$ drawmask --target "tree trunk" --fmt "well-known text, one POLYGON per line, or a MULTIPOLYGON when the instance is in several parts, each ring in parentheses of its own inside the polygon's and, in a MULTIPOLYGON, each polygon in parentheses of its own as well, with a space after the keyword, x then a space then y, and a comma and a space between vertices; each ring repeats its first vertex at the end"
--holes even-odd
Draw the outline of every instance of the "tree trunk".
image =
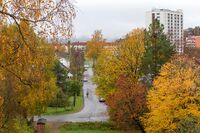
POLYGON ((32 127, 33 127, 34 117, 33 116, 29 119, 31 120, 28 120, 27 124, 32 127))
POLYGON ((76 104, 76 93, 74 91, 74 108, 76 104))
POLYGON ((140 129, 142 133, 146 133, 143 126, 140 122, 139 120, 135 120, 137 125, 140 129))

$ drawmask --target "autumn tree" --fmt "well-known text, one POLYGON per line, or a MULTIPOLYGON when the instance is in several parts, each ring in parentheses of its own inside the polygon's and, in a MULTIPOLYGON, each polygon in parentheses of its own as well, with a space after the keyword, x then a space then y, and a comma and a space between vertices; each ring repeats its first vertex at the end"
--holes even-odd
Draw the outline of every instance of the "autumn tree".
MULTIPOLYGON (((51 70, 54 59, 54 52, 47 44, 44 38, 53 38, 53 39, 65 37, 70 37, 72 33, 72 21, 75 16, 75 11, 73 3, 71 0, 8 0, 0 0, 0 39, 0 87, 1 92, 0 95, 4 98, 3 109, 5 114, 3 122, 4 129, 7 123, 13 124, 12 120, 14 119, 19 115, 26 119, 32 116, 43 112, 50 99, 52 99, 56 91, 55 79, 51 70), (8 27, 7 24, 15 24, 8 27), (39 38, 38 36, 43 37, 43 38, 39 38)), ((10 131, 2 131, 6 133, 10 131)))
POLYGON ((21 22, 20 25, 22 33, 26 39, 26 43, 18 30, 17 25, 3 26, 0 32, 0 71, 3 78, 2 78, 0 86, 0 94, 4 100, 3 105, 3 111, 4 115, 3 126, 8 125, 13 123, 12 120, 19 116, 27 120, 34 115, 38 115, 45 111, 49 101, 55 96, 56 92, 56 88, 55 79, 52 69, 54 62, 54 52, 53 50, 44 39, 40 38, 35 34, 33 30, 27 22, 21 22))
POLYGON ((72 21, 76 15, 73 3, 71 0, 16 0, 1 0, 0 3, 0 14, 1 22, 2 24, 6 24, 12 22, 16 24, 17 25, 17 29, 16 30, 20 33, 23 38, 24 42, 25 41, 25 37, 22 33, 22 28, 21 30, 20 22, 22 21, 30 23, 30 26, 36 30, 40 36, 47 37, 51 36, 52 37, 68 37, 71 35, 72 21))
MULTIPOLYGON (((2 97, 0 97, 0 128, 2 128, 3 124, 3 116, 4 118, 3 109, 3 102, 4 102, 2 97)), ((0 80, 0 82, 1 82, 1 81, 0 80)))
POLYGON ((97 91, 98 95, 100 95, 104 97, 106 97, 110 94, 114 92, 116 89, 115 82, 116 82, 118 78, 118 74, 119 70, 117 66, 116 65, 116 59, 114 55, 113 56, 113 51, 107 49, 103 49, 101 53, 97 60, 97 62, 95 68, 95 73, 94 80, 97 85, 97 91))
POLYGON ((97 59, 99 55, 102 50, 104 45, 105 45, 105 38, 104 40, 103 35, 101 31, 102 30, 96 30, 92 36, 92 39, 91 40, 87 42, 86 51, 86 57, 89 57, 87 58, 92 59, 93 63, 93 67, 95 66, 96 62, 97 59))
POLYGON ((200 68, 198 64, 197 64, 191 59, 187 57, 178 57, 176 56, 168 63, 162 66, 161 71, 158 77, 154 80, 152 89, 149 91, 147 101, 148 99, 148 107, 150 112, 146 114, 143 120, 145 127, 146 132, 152 133, 156 132, 161 133, 165 132, 172 133, 176 132, 179 133, 187 132, 188 133, 196 133, 200 132, 200 83, 200 68))
POLYGON ((174 48, 170 42, 167 38, 166 34, 164 32, 164 26, 160 24, 161 23, 157 20, 155 20, 149 27, 146 31, 145 29, 145 41, 144 46, 145 44, 145 50, 142 62, 141 69, 141 73, 143 74, 144 80, 147 84, 151 84, 155 76, 157 76, 162 65, 168 61, 174 53, 174 48))
POLYGON ((73 46, 70 50, 70 55, 69 59, 70 63, 70 72, 72 73, 73 77, 74 80, 78 80, 81 81, 83 77, 84 67, 84 53, 83 51, 79 49, 75 49, 73 46))
POLYGON ((196 26, 192 28, 188 28, 187 30, 184 30, 184 37, 193 36, 200 36, 200 26, 196 26))
POLYGON ((124 130, 132 131, 135 127, 139 128, 144 131, 143 127, 139 118, 145 110, 146 101, 145 100, 146 90, 144 86, 139 82, 140 78, 140 68, 143 55, 144 51, 144 33, 143 29, 136 29, 131 32, 123 39, 122 39, 116 43, 116 47, 112 49, 104 49, 97 60, 97 63, 95 69, 96 74, 94 79, 97 84, 97 88, 98 94, 106 98, 107 103, 109 108, 109 112, 111 120, 116 126, 124 130))
POLYGON ((146 110, 146 90, 145 86, 138 82, 139 83, 134 83, 133 81, 128 78, 124 76, 121 76, 118 80, 116 84, 117 88, 116 92, 108 96, 106 102, 109 107, 109 113, 111 121, 119 128, 124 130, 133 131, 139 128, 143 133, 144 131, 144 129, 142 124, 140 120, 140 118, 146 110))
POLYGON ((127 37, 121 41, 117 43, 117 47, 112 50, 108 49, 105 49, 100 55, 97 61, 97 63, 95 69, 96 74, 95 79, 96 84, 97 82, 97 90, 99 94, 104 96, 105 97, 112 93, 116 90, 116 85, 115 85, 118 79, 121 75, 123 75, 130 78, 133 82, 138 82, 140 75, 139 69, 141 64, 141 60, 144 52, 144 34, 143 29, 136 29, 129 33, 127 37))
POLYGON ((189 47, 185 47, 184 49, 184 53, 191 57, 198 58, 200 58, 200 48, 196 47, 193 48, 189 47))

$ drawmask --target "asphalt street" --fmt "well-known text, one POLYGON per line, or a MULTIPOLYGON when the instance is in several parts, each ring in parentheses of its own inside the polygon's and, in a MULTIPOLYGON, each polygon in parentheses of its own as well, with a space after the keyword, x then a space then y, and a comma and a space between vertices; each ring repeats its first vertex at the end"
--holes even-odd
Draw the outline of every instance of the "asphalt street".
MULTIPOLYGON (((93 73, 92 68, 88 68, 87 71, 84 72, 84 79, 87 79, 87 81, 85 81, 83 85, 84 103, 84 107, 80 112, 72 114, 59 115, 47 116, 40 116, 43 118, 47 119, 48 122, 83 122, 102 121, 107 121, 109 118, 107 112, 107 107, 104 103, 100 103, 97 96, 95 94, 96 90, 96 86, 91 80, 93 73), (88 93, 88 98, 87 95, 87 91, 88 93)), ((39 117, 35 117, 34 120, 37 121, 39 117)))

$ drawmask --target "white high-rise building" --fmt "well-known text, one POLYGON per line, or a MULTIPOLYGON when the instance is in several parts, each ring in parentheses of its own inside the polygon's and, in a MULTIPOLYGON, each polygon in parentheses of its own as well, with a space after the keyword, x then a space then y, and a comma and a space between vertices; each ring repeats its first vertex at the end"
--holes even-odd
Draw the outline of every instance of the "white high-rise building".
POLYGON ((152 9, 152 11, 150 11, 146 12, 146 27, 148 30, 149 25, 156 19, 160 21, 161 22, 159 23, 164 25, 164 32, 168 37, 172 44, 174 44, 177 52, 179 53, 183 53, 183 14, 182 10, 173 11, 168 9, 152 9))

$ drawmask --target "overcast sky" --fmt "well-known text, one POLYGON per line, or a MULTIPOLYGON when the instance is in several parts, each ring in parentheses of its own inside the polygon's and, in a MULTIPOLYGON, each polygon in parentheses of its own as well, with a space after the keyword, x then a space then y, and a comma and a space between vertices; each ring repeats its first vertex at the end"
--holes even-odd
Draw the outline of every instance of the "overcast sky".
POLYGON ((184 14, 184 28, 192 27, 200 25, 200 0, 76 0, 75 4, 77 11, 77 16, 74 22, 74 37, 81 39, 90 37, 94 30, 101 29, 105 38, 109 40, 120 38, 133 29, 139 27, 145 27, 145 12, 150 10, 153 8, 160 8, 169 9, 173 10, 182 9, 184 14))

